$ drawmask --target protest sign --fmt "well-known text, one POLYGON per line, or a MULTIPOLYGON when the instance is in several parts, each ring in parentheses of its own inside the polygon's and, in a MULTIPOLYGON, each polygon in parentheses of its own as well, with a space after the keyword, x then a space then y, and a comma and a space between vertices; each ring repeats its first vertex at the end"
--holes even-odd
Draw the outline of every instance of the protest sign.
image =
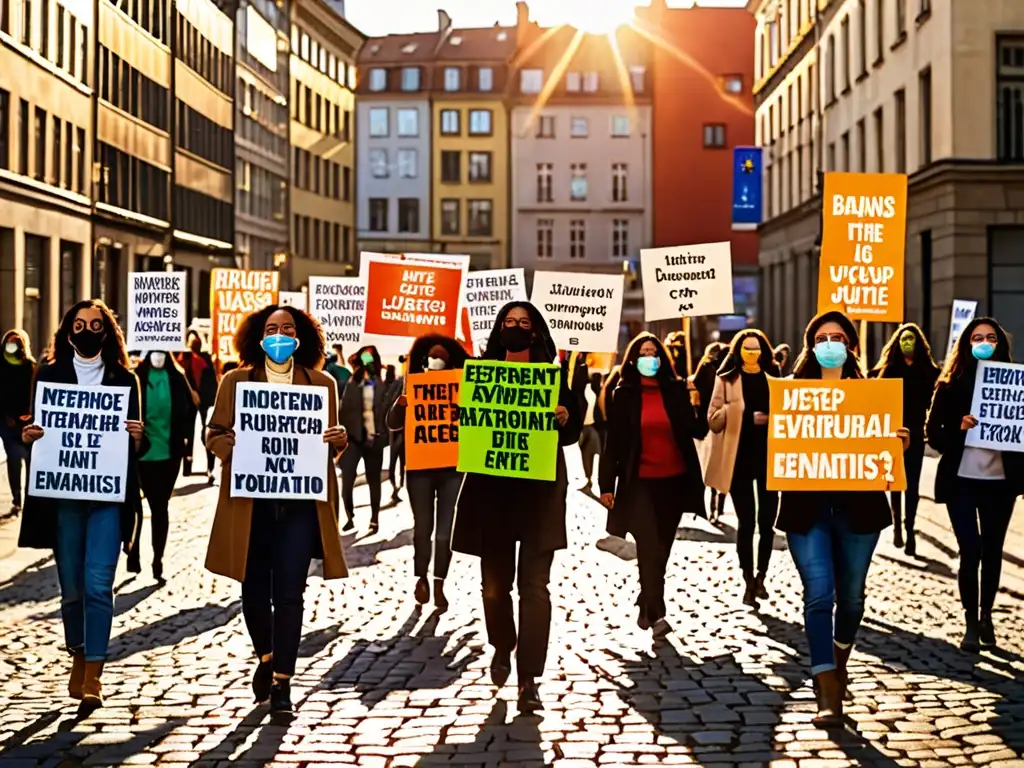
POLYGON ((979 361, 970 413, 978 420, 978 426, 967 431, 965 445, 972 447, 1001 451, 1024 452, 1024 365, 986 361, 979 361))
POLYGON ((954 300, 951 315, 951 322, 946 357, 948 358, 951 353, 956 342, 964 328, 973 320, 977 310, 978 301, 960 300, 954 300))
POLYGON ((322 441, 329 417, 327 395, 333 390, 316 386, 271 384, 259 382, 240 382, 235 387, 235 444, 232 455, 230 496, 234 497, 284 499, 313 499, 323 501, 327 500, 328 445, 322 441))
POLYGON ((307 311, 307 297, 305 292, 299 291, 281 291, 279 295, 279 304, 282 306, 290 306, 303 311, 307 311))
POLYGON ((513 301, 527 301, 524 272, 522 268, 470 272, 465 275, 464 292, 464 305, 468 310, 470 322, 470 340, 478 353, 484 350, 499 310, 507 303, 513 301))
POLYGON ((309 311, 322 327, 328 348, 336 344, 347 344, 356 346, 360 345, 365 314, 365 286, 361 278, 349 277, 330 277, 310 276, 309 281, 309 311))
POLYGON ((906 223, 907 209, 907 176, 902 174, 825 173, 823 198, 821 259, 819 267, 818 312, 839 308, 853 320, 899 323, 903 321, 906 223))
POLYGON ((558 448, 557 422, 555 416, 560 387, 560 366, 553 364, 526 364, 470 360, 465 364, 460 389, 458 470, 488 475, 551 481, 555 479, 558 448))
POLYGON ((129 350, 143 352, 154 350, 171 352, 186 350, 186 274, 182 272, 133 272, 128 274, 128 311, 127 346, 129 350))
POLYGON ((459 418, 459 390, 463 372, 457 369, 408 375, 405 384, 406 388, 407 406, 405 424, 405 460, 407 469, 412 470, 446 468, 455 467, 458 462, 459 418))
POLYGON ((544 317, 558 349, 600 352, 617 352, 625 284, 623 274, 606 274, 538 271, 534 273, 531 301, 544 317))
POLYGON ((706 244, 641 250, 641 268, 646 322, 661 320, 714 315, 731 315, 734 311, 734 297, 730 242, 719 242, 706 244))
POLYGON ((251 271, 234 269, 214 268, 211 277, 211 299, 212 345, 213 354, 219 363, 239 360, 234 345, 234 334, 246 315, 278 302, 279 276, 276 271, 251 271))
POLYGON ((128 464, 129 435, 126 426, 131 389, 127 387, 87 386, 38 382, 33 421, 44 430, 44 435, 33 444, 29 475, 29 495, 40 497, 88 501, 125 502, 128 464))
POLYGON ((463 267, 455 263, 409 259, 402 256, 395 257, 363 254, 367 264, 366 314, 364 332, 368 336, 395 337, 410 342, 417 337, 431 333, 455 337, 459 320, 463 267))
POLYGON ((902 427, 902 379, 855 379, 835 381, 779 379, 769 379, 770 398, 768 444, 767 489, 779 491, 901 491, 906 488, 902 443, 896 432, 902 427))

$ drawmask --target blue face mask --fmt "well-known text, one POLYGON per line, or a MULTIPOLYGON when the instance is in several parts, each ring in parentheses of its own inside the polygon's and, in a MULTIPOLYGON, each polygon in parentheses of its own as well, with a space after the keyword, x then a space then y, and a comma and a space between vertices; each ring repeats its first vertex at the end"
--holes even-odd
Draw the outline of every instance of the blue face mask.
POLYGON ((815 345, 814 350, 815 357, 823 369, 837 369, 842 367, 846 361, 848 353, 846 345, 839 342, 823 341, 815 345))
POLYGON ((988 360, 993 357, 995 350, 995 346, 988 342, 983 342, 972 345, 972 354, 975 359, 980 360, 988 360))
POLYGON ((262 348, 270 360, 277 364, 283 364, 291 358, 299 344, 298 340, 294 337, 288 336, 281 334, 276 334, 264 337, 261 343, 262 348))
POLYGON ((636 363, 636 367, 641 375, 648 378, 656 376, 660 368, 660 358, 656 356, 640 356, 636 363))

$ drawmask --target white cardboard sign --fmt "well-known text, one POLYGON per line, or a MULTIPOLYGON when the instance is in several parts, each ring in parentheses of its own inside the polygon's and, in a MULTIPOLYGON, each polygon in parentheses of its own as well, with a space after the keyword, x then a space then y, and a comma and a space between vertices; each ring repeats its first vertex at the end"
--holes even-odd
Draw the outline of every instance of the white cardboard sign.
POLYGON ((187 329, 185 272, 131 272, 128 276, 128 320, 126 345, 129 350, 144 352, 152 350, 173 352, 188 350, 185 341, 187 329))
POLYGON ((984 361, 979 361, 970 413, 978 420, 978 425, 967 431, 965 444, 971 447, 982 448, 999 451, 1024 452, 1024 365, 984 361))
POLYGON ((977 310, 978 302, 969 300, 954 300, 951 315, 951 322, 948 342, 946 356, 948 358, 962 331, 974 318, 977 310))
POLYGON ((319 323, 323 330, 327 347, 337 344, 352 346, 354 351, 361 343, 365 314, 365 284, 362 278, 354 277, 339 277, 311 276, 308 281, 309 299, 309 312, 319 323))
POLYGON ((534 275, 531 301, 545 318, 558 349, 592 352, 617 352, 625 284, 623 274, 606 274, 538 271, 534 275))
POLYGON ((299 309, 303 311, 307 311, 307 300, 306 293, 301 291, 279 291, 279 304, 282 306, 290 306, 299 309))
POLYGON ((646 322, 687 317, 730 315, 734 313, 734 296, 730 242, 719 242, 694 245, 641 250, 641 264, 646 322))
POLYGON ((476 352, 482 352, 493 328, 495 320, 501 308, 510 301, 527 301, 524 269, 520 268, 468 272, 465 276, 463 287, 464 298, 463 305, 468 311, 472 344, 476 352))

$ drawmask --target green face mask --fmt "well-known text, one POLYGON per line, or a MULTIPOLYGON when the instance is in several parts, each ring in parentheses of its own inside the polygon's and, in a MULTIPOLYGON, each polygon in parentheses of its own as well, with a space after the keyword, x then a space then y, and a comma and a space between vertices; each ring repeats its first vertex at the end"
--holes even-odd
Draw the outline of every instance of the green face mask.
POLYGON ((905 333, 900 336, 899 342, 901 350, 905 356, 911 356, 914 354, 916 347, 916 337, 911 333, 905 333))

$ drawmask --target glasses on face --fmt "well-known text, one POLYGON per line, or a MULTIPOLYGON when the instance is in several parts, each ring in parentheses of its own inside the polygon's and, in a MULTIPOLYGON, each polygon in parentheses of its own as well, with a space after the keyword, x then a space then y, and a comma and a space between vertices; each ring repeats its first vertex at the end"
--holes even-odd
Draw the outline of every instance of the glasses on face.
POLYGON ((975 343, 979 343, 988 342, 992 344, 998 344, 998 336, 994 333, 984 334, 980 333, 976 333, 971 336, 970 342, 975 343))
POLYGON ((103 321, 100 319, 93 319, 88 323, 84 320, 80 318, 75 318, 73 325, 73 332, 81 332, 87 328, 92 331, 97 333, 103 331, 103 321))
POLYGON ((814 343, 818 344, 826 342, 839 343, 844 345, 848 345, 848 341, 844 334, 839 333, 835 333, 830 335, 824 334, 819 334, 814 337, 814 343))
POLYGON ((529 330, 532 326, 532 323, 530 319, 525 317, 517 319, 510 317, 506 317, 503 323, 504 327, 514 327, 517 325, 522 328, 529 330))

